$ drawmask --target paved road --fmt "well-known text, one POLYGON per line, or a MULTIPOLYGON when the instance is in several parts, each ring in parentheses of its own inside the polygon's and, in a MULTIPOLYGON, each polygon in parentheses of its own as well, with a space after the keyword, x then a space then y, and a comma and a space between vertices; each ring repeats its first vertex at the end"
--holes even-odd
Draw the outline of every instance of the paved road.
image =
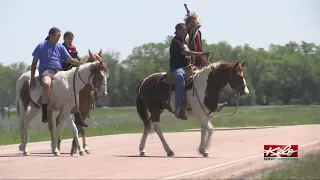
POLYGON ((209 171, 224 166, 230 166, 231 162, 239 162, 250 159, 261 162, 263 158, 262 152, 264 144, 296 144, 301 145, 312 142, 319 141, 320 133, 320 125, 306 125, 304 126, 297 126, 263 129, 238 130, 226 131, 217 131, 213 134, 211 152, 211 158, 204 158, 199 155, 197 151, 200 141, 200 132, 165 133, 165 136, 172 149, 175 153, 176 157, 168 158, 156 134, 149 136, 147 141, 146 148, 147 152, 150 157, 139 157, 138 146, 141 134, 130 134, 93 137, 88 138, 88 143, 92 153, 81 157, 77 154, 71 158, 69 151, 71 140, 63 140, 62 145, 62 156, 58 157, 54 157, 50 152, 50 142, 29 143, 29 149, 32 155, 28 157, 23 157, 19 151, 17 145, 0 146, 0 179, 16 179, 18 178, 39 179, 126 179, 179 178, 209 171))

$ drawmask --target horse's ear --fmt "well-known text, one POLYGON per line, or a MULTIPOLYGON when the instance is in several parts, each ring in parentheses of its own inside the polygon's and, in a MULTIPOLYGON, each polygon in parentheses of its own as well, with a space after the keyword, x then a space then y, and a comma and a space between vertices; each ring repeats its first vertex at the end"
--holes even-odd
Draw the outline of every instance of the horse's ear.
POLYGON ((238 67, 239 63, 239 61, 238 61, 234 64, 233 68, 236 69, 238 67))
POLYGON ((241 64, 243 68, 245 65, 245 61, 241 64))
POLYGON ((98 62, 99 60, 100 64, 101 66, 103 64, 103 60, 102 59, 99 55, 95 54, 94 54, 98 62))
POLYGON ((102 56, 102 49, 100 47, 100 50, 98 54, 101 58, 102 56))
POLYGON ((88 50, 89 56, 93 61, 95 58, 91 51, 89 50, 91 49, 88 50))

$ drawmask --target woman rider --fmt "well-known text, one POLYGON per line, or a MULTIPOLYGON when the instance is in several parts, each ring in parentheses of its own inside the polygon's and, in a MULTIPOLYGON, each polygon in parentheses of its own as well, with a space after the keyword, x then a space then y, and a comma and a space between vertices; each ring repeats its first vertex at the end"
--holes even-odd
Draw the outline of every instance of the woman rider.
MULTIPOLYGON (((33 59, 31 67, 31 74, 30 89, 34 89, 36 85, 35 74, 35 69, 36 71, 38 61, 39 61, 39 65, 38 69, 39 73, 39 80, 41 80, 43 90, 42 91, 42 122, 46 123, 48 122, 47 115, 47 106, 49 99, 51 84, 53 78, 55 74, 59 71, 63 70, 62 65, 63 62, 67 62, 75 66, 80 66, 78 65, 84 64, 80 61, 76 60, 70 56, 67 50, 62 44, 58 43, 59 39, 60 39, 61 33, 60 29, 53 27, 49 31, 47 38, 43 41, 38 44, 32 53, 33 59)), ((76 119, 74 123, 81 125, 76 119)))

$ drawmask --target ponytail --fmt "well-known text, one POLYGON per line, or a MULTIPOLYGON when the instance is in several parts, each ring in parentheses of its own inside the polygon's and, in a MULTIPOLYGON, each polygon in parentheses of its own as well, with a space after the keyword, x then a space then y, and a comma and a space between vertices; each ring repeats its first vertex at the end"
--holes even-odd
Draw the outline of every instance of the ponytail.
POLYGON ((49 36, 48 35, 45 39, 45 40, 49 40, 49 36))

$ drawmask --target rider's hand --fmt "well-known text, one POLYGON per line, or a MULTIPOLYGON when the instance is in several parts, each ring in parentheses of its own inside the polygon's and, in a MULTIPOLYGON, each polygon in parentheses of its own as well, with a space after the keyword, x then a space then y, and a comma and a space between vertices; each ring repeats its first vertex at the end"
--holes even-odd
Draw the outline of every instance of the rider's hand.
POLYGON ((210 52, 203 52, 203 54, 202 55, 206 57, 207 57, 213 52, 208 51, 210 52))
POLYGON ((30 84, 30 88, 33 89, 36 87, 36 83, 35 78, 31 78, 30 84))

